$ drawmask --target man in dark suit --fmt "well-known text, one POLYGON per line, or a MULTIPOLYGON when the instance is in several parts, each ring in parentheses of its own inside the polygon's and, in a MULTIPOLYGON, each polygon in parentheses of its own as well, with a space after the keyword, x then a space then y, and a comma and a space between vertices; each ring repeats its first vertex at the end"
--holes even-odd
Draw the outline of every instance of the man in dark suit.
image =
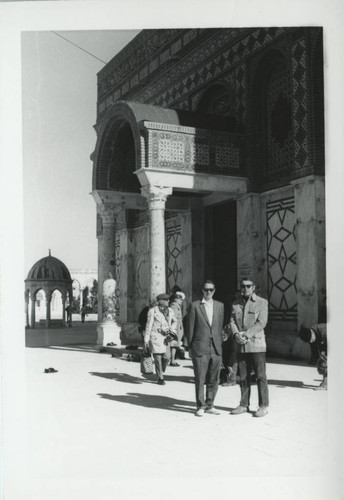
POLYGON ((215 291, 215 286, 212 281, 208 280, 204 282, 202 290, 203 294, 203 298, 192 303, 186 317, 186 332, 189 348, 189 352, 193 362, 195 381, 197 412, 196 410, 196 416, 203 416, 205 412, 215 415, 220 414, 213 406, 214 400, 218 389, 219 377, 222 361, 222 330, 224 322, 224 304, 213 299, 215 291), (204 387, 206 384, 206 397, 204 397, 204 387))

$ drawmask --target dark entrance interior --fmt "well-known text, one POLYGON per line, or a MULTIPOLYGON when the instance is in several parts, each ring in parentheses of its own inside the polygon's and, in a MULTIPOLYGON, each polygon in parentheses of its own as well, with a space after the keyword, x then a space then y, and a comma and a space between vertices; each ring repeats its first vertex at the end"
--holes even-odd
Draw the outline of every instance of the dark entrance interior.
POLYGON ((211 207, 205 208, 205 273, 206 279, 212 279, 216 285, 216 293, 214 298, 224 303, 227 315, 229 307, 237 288, 237 236, 236 213, 236 201, 230 201, 225 203, 211 207))

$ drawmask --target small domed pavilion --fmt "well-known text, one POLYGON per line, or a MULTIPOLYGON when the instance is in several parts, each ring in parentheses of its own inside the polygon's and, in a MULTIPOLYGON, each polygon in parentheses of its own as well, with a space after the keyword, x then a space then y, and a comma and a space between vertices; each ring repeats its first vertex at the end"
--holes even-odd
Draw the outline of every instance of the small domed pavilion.
POLYGON ((44 313, 45 327, 48 328, 54 326, 71 326, 71 308, 73 296, 72 283, 70 272, 64 263, 58 259, 51 256, 51 252, 49 249, 49 255, 41 259, 35 263, 29 272, 25 284, 26 325, 28 327, 35 328, 37 305, 41 307, 41 299, 45 300, 45 309, 44 313), (60 292, 61 299, 58 303, 58 306, 53 318, 51 312, 52 300, 56 294, 55 292, 60 292), (66 305, 70 305, 70 315, 66 314, 66 305))

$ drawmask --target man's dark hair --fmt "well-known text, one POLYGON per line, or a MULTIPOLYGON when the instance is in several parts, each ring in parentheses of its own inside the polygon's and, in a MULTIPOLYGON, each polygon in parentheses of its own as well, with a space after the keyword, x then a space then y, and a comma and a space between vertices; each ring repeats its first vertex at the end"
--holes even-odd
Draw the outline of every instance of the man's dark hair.
POLYGON ((202 287, 203 289, 204 285, 209 284, 213 285, 214 288, 216 288, 215 283, 211 280, 205 280, 203 283, 202 287))
POLYGON ((252 285, 255 286, 256 286, 254 280, 250 278, 246 277, 242 278, 241 277, 240 284, 244 283, 242 282, 244 281, 248 281, 252 282, 252 285))

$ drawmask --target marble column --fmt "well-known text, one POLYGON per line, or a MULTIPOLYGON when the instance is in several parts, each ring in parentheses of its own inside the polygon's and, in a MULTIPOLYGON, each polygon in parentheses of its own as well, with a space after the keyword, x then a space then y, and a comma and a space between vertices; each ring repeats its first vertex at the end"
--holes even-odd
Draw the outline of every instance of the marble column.
POLYGON ((117 345, 120 345, 120 327, 117 323, 115 315, 112 310, 116 300, 115 293, 115 288, 116 284, 115 279, 115 262, 116 258, 115 253, 116 223, 117 215, 122 210, 120 206, 113 204, 98 205, 98 213, 100 214, 102 223, 102 232, 99 238, 99 247, 98 245, 99 256, 98 283, 99 281, 98 294, 98 323, 97 332, 98 334, 97 345, 104 346, 111 342, 117 345), (111 286, 107 286, 111 282, 111 286))
POLYGON ((326 295, 326 270, 325 247, 325 189, 324 178, 319 176, 310 176, 293 181, 295 201, 295 217, 296 223, 295 230, 297 257, 297 284, 298 306, 298 328, 303 323, 310 325, 318 322, 318 312, 319 308, 324 302, 326 295))
POLYGON ((158 294, 166 292, 166 267, 165 244, 165 223, 164 214, 167 197, 172 194, 172 188, 150 185, 148 185, 141 188, 142 195, 147 199, 150 218, 150 296, 150 300, 154 299, 158 294))

